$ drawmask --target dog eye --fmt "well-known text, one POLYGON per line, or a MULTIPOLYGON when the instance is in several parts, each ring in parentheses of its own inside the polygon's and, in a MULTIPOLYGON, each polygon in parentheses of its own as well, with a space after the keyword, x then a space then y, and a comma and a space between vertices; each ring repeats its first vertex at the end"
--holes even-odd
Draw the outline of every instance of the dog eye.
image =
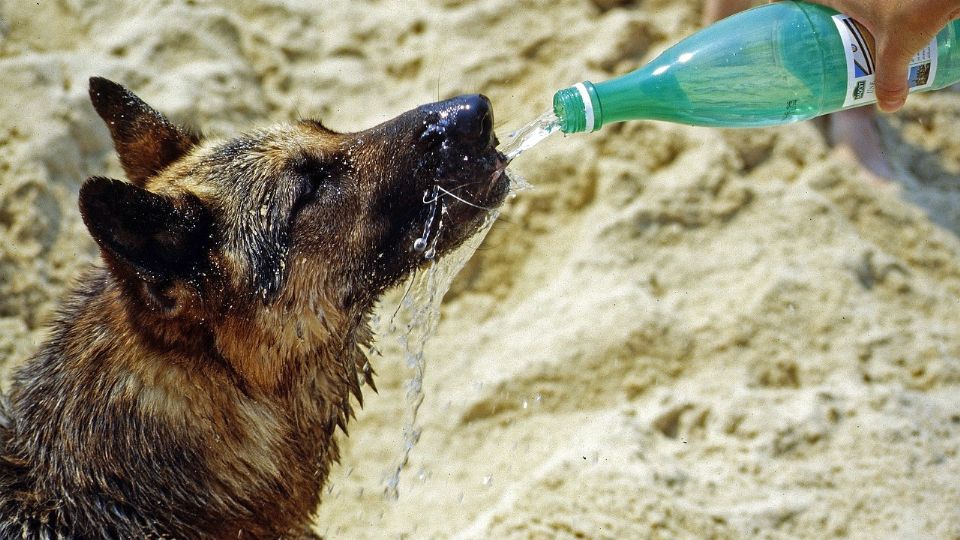
POLYGON ((292 165, 293 170, 300 183, 300 199, 303 203, 322 195, 332 187, 336 185, 339 174, 335 169, 327 164, 314 159, 303 158, 295 161, 292 165))
POLYGON ((305 175, 308 185, 308 190, 310 194, 315 195, 320 191, 330 187, 334 176, 327 169, 321 169, 319 170, 311 171, 305 175))

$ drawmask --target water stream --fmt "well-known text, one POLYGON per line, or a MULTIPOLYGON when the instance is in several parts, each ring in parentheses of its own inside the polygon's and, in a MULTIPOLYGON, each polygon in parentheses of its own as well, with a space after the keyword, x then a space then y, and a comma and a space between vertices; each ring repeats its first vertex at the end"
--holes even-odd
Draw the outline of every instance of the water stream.
POLYGON ((440 304, 455 277, 477 249, 497 218, 499 211, 495 210, 489 213, 478 232, 453 252, 438 260, 432 258, 427 268, 418 272, 409 280, 405 293, 395 314, 386 324, 385 337, 393 337, 403 349, 406 366, 410 374, 406 384, 406 398, 407 408, 402 428, 403 440, 401 454, 385 481, 384 494, 387 499, 396 500, 399 496, 400 475, 409 460, 411 451, 420 439, 421 427, 418 422, 419 409, 424 399, 423 382, 427 366, 424 350, 427 340, 435 334, 440 316, 440 304))
POLYGON ((542 115, 528 124, 510 133, 506 142, 501 145, 500 151, 507 157, 508 163, 527 150, 544 140, 552 134, 560 130, 560 119, 551 111, 542 115))
MULTIPOLYGON (((434 259, 430 236, 434 235, 433 244, 442 233, 444 209, 441 202, 438 208, 438 192, 425 194, 424 203, 431 205, 430 216, 424 226, 423 236, 411 246, 430 260, 429 266, 409 279, 405 293, 395 314, 386 324, 386 330, 376 332, 395 339, 403 349, 406 366, 410 373, 406 386, 407 408, 402 428, 403 440, 401 454, 385 479, 384 494, 387 499, 398 500, 401 473, 409 461, 411 452, 419 440, 422 431, 417 418, 424 398, 423 383, 427 366, 424 351, 427 340, 435 334, 440 316, 440 304, 455 277, 480 245, 499 214, 498 210, 491 211, 479 231, 454 252, 439 260, 434 259)), ((508 140, 499 148, 509 162, 560 129, 559 119, 550 111, 508 135, 508 140)), ((530 187, 529 183, 517 174, 510 172, 511 194, 530 187)))

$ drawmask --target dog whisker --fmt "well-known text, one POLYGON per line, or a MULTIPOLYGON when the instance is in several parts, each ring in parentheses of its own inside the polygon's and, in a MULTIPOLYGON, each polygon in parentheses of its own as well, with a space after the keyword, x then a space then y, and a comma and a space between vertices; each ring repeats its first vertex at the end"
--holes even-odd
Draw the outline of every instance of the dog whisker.
POLYGON ((440 191, 449 196, 471 207, 487 211, 493 211, 495 208, 481 206, 473 203, 462 198, 440 186, 437 186, 440 191))
POLYGON ((476 181, 474 182, 469 182, 461 183, 449 189, 448 191, 454 192, 465 189, 472 186, 483 185, 484 182, 480 181, 476 181))

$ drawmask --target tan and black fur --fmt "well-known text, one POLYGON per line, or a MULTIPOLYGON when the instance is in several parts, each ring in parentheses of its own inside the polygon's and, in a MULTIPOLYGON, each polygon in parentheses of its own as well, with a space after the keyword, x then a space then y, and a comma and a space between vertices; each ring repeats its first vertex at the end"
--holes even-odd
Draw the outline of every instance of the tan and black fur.
POLYGON ((421 237, 441 255, 472 235, 484 217, 481 208, 499 205, 507 189, 503 158, 496 150, 489 102, 481 96, 465 96, 415 109, 372 129, 352 134, 334 133, 313 120, 275 127, 215 143, 176 126, 123 87, 103 78, 90 80, 90 99, 110 130, 129 182, 95 177, 82 184, 79 199, 84 222, 101 249, 102 262, 87 271, 63 305, 47 343, 15 375, 0 412, 0 538, 311 538, 310 522, 331 464, 339 455, 333 432, 351 417, 351 396, 361 401, 361 381, 374 382, 363 348, 371 339, 366 319, 379 295, 425 262, 421 237))

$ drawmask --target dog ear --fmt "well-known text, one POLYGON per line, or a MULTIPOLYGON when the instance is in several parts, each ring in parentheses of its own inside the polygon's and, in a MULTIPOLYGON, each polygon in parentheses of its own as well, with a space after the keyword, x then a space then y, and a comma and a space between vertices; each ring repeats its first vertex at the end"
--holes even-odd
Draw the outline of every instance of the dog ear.
POLYGON ((152 108, 123 86, 101 77, 92 77, 89 81, 89 93, 93 106, 109 128, 121 163, 130 181, 136 185, 143 186, 146 180, 190 151, 199 141, 199 136, 173 124, 164 116, 152 108))
POLYGON ((189 196, 176 199, 156 194, 129 183, 108 178, 91 177, 80 188, 79 202, 82 218, 91 234, 106 255, 109 261, 120 265, 121 270, 131 271, 139 278, 150 283, 164 283, 174 279, 192 277, 202 263, 210 242, 211 216, 199 200, 189 196))

